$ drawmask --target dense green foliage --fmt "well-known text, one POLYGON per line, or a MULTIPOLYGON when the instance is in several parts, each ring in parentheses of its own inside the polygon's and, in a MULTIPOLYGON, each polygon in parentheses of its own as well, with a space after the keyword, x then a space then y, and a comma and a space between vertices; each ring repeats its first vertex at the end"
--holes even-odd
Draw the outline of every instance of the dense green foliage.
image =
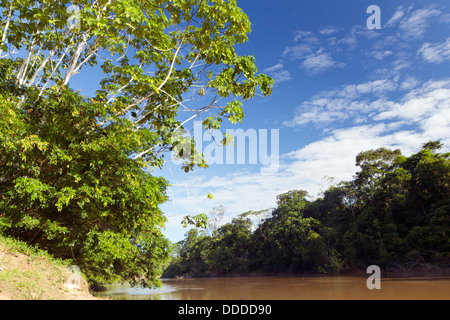
POLYGON ((330 187, 321 197, 313 201, 309 200, 306 190, 294 190, 278 196, 277 205, 270 216, 253 229, 248 214, 243 214, 217 229, 217 233, 211 236, 194 228, 187 233, 186 239, 177 244, 177 254, 172 257, 171 263, 164 273, 166 277, 186 275, 195 277, 217 275, 245 274, 253 272, 288 273, 342 272, 363 269, 372 264, 376 264, 385 268, 402 268, 407 270, 426 265, 449 266, 450 259, 450 153, 438 153, 442 146, 440 142, 429 142, 417 153, 405 158, 399 150, 392 151, 384 148, 360 153, 355 160, 360 169, 351 181, 330 187))
POLYGON ((30 244, 36 244, 58 257, 68 259, 82 268, 92 281, 99 282, 127 279, 136 280, 144 274, 149 281, 154 281, 158 275, 159 264, 167 258, 167 241, 162 235, 161 229, 166 219, 157 206, 166 200, 165 190, 167 182, 144 171, 146 164, 143 160, 133 160, 128 156, 140 138, 125 121, 112 121, 106 126, 91 127, 103 110, 70 90, 52 91, 47 96, 34 101, 32 91, 20 110, 16 108, 17 99, 3 89, 0 93, 0 180, 0 227, 5 234, 25 240, 30 244))
MULTIPOLYGON (((258 74, 253 56, 242 56, 236 53, 235 46, 246 41, 250 30, 250 21, 234 0, 143 0, 118 1, 102 0, 51 1, 47 0, 0 0, 0 232, 46 249, 57 257, 69 259, 80 267, 91 283, 123 281, 148 285, 158 284, 157 277, 169 254, 169 244, 162 232, 166 219, 158 206, 167 200, 166 189, 168 182, 151 174, 153 170, 164 165, 164 153, 175 150, 183 161, 182 169, 188 172, 196 166, 207 167, 203 156, 193 148, 195 142, 181 137, 185 124, 198 116, 206 128, 218 128, 225 117, 234 124, 244 117, 242 103, 258 94, 270 95, 273 82, 267 75, 258 74), (94 75, 99 78, 95 93, 89 98, 72 89, 70 80, 80 72, 85 79, 94 75)), ((185 217, 183 224, 206 225, 205 216, 185 217)))

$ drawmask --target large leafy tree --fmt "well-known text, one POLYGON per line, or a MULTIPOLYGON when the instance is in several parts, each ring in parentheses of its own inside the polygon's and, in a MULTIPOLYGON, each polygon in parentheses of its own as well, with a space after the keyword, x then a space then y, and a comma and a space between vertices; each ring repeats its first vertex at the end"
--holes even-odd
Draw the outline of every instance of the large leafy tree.
POLYGON ((273 80, 257 71, 253 57, 236 54, 235 46, 246 41, 250 30, 249 19, 233 0, 176 0, 172 1, 150 0, 106 1, 1 0, 0 51, 1 63, 0 130, 0 226, 5 232, 45 247, 59 256, 74 259, 95 282, 125 280, 155 284, 159 266, 167 257, 167 242, 161 232, 165 219, 157 205, 167 200, 165 192, 167 182, 150 174, 151 168, 164 165, 164 151, 175 150, 184 159, 184 171, 207 166, 201 154, 195 150, 193 141, 187 141, 179 133, 191 119, 200 118, 206 128, 218 128, 224 117, 235 123, 243 119, 242 102, 259 94, 270 95, 273 80), (103 74, 93 97, 87 97, 75 92, 72 79, 91 74, 103 74))
POLYGON ((160 265, 167 257, 167 241, 160 232, 166 219, 157 206, 167 199, 165 192, 167 182, 144 171, 144 161, 131 160, 128 155, 136 141, 133 132, 126 125, 112 124, 104 128, 98 127, 93 131, 92 124, 100 108, 70 90, 52 92, 45 98, 29 104, 27 100, 22 104, 27 112, 14 108, 18 98, 8 96, 8 92, 1 92, 3 104, 0 109, 0 161, 1 165, 0 208, 0 222, 6 233, 43 247, 56 256, 69 259, 81 267, 92 282, 128 280, 135 281, 144 275, 150 283, 157 278, 160 265))

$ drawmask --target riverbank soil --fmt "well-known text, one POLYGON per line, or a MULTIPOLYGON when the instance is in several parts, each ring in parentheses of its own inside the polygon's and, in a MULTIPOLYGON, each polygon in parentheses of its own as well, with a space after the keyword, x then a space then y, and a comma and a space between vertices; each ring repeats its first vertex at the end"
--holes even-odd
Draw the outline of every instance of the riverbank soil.
POLYGON ((97 299, 89 293, 88 286, 85 280, 80 277, 76 278, 76 285, 73 284, 74 274, 68 272, 67 265, 59 264, 48 257, 44 255, 37 254, 26 248, 12 248, 0 240, 0 300, 92 300, 97 299))

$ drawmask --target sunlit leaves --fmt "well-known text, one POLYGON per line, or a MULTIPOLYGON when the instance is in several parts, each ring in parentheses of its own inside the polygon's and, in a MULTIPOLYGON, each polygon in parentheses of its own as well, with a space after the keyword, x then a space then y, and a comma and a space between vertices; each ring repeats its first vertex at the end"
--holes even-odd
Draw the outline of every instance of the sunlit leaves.
MULTIPOLYGON (((251 22, 234 0, 189 0, 111 1, 107 0, 47 1, 0 1, 2 19, 0 25, 4 60, 0 60, 0 213, 0 225, 9 227, 10 234, 47 247, 59 256, 72 259, 84 269, 92 281, 108 281, 123 280, 155 283, 160 263, 167 257, 167 243, 160 230, 164 226, 165 218, 158 206, 166 200, 166 180, 152 176, 147 170, 164 165, 164 152, 174 151, 182 162, 181 168, 187 172, 196 167, 207 167, 205 159, 195 148, 194 141, 181 137, 174 138, 174 131, 184 128, 179 111, 189 112, 200 118, 207 129, 219 129, 226 117, 232 123, 240 122, 244 117, 243 102, 259 94, 265 96, 270 94, 273 82, 267 75, 258 74, 253 56, 238 56, 234 46, 247 41, 251 22), (70 89, 72 77, 79 73, 90 78, 90 73, 99 71, 104 74, 93 97, 86 97, 70 89), (77 28, 70 27, 67 22, 77 18, 77 28), (76 5, 76 16, 67 8, 76 5)), ((200 227, 207 225, 204 215, 186 216, 185 223, 200 227)), ((226 136, 223 145, 230 144, 233 140, 226 136)))
MULTIPOLYGON (((17 59, 19 63, 15 68, 18 83, 37 88, 41 94, 52 85, 68 84, 72 76, 79 72, 85 73, 94 72, 88 67, 98 65, 105 74, 96 93, 95 101, 109 104, 109 111, 119 117, 126 118, 133 117, 134 130, 154 129, 161 138, 165 135, 157 129, 169 125, 174 128, 181 123, 177 118, 180 109, 188 110, 199 117, 206 112, 214 111, 222 117, 227 117, 233 124, 241 121, 244 115, 240 100, 246 101, 258 94, 269 95, 274 81, 264 74, 257 74, 254 58, 250 56, 238 56, 234 46, 247 40, 250 29, 249 19, 234 1, 217 0, 206 2, 198 0, 188 1, 95 1, 81 0, 76 2, 14 1, 12 9, 16 15, 11 16, 7 37, 8 46, 23 50, 31 58, 17 59), (66 21, 72 17, 68 5, 74 5, 77 9, 80 29, 68 29, 66 21), (185 104, 193 93, 209 98, 206 104, 202 102, 185 104), (233 102, 216 103, 222 98, 235 98, 233 102)), ((204 121, 207 128, 220 128, 220 120, 210 118, 204 121)), ((154 153, 151 147, 138 152, 154 163, 154 153)), ((9 2, 3 1, 3 15, 7 18, 10 11, 9 2)))
POLYGON ((0 114, 4 116, 0 120, 0 177, 1 181, 0 190, 1 226, 9 226, 4 231, 8 234, 21 237, 31 243, 41 244, 60 257, 73 259, 73 263, 79 265, 91 281, 101 282, 121 279, 133 282, 144 274, 149 284, 156 283, 160 264, 168 257, 166 240, 160 231, 166 220, 158 206, 167 200, 165 193, 167 182, 144 171, 146 162, 131 159, 127 156, 142 145, 146 147, 154 144, 154 136, 134 131, 128 120, 117 118, 115 122, 111 120, 105 127, 93 126, 97 117, 107 114, 103 104, 92 102, 67 89, 63 89, 36 100, 32 92, 23 105, 25 112, 13 107, 14 97, 3 96, 0 100, 0 114), (139 240, 139 250, 132 242, 139 240))
POLYGON ((189 225, 191 225, 195 227, 196 228, 206 228, 208 224, 208 218, 206 214, 198 214, 200 215, 192 216, 185 216, 182 221, 181 225, 185 228, 189 225))

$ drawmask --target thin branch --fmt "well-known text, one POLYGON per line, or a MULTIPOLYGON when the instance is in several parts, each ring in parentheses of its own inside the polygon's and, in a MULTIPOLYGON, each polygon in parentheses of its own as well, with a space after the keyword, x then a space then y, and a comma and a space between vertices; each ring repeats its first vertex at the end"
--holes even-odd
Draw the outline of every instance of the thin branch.
POLYGON ((113 59, 106 58, 100 55, 96 52, 98 49, 99 48, 95 48, 93 51, 87 42, 86 44, 88 48, 91 53, 96 55, 98 57, 106 61, 115 62, 116 62, 124 58, 126 55, 128 51, 131 40, 130 36, 128 36, 128 41, 127 46, 123 55, 122 54, 119 58, 113 59))
POLYGON ((34 43, 35 40, 34 39, 30 45, 28 53, 21 66, 17 75, 17 82, 20 86, 21 85, 23 84, 23 80, 28 68, 28 65, 30 61, 35 44, 34 43))
MULTIPOLYGON (((210 110, 213 106, 215 104, 211 104, 208 106, 197 110, 197 113, 192 116, 178 125, 175 129, 174 131, 178 130, 180 128, 186 123, 190 121, 196 117, 200 117, 201 114, 205 112, 210 110), (198 111, 198 110, 202 110, 203 111, 198 111)), ((150 148, 140 153, 133 158, 133 160, 135 160, 139 158, 152 151, 156 146, 152 148, 150 148)))
MULTIPOLYGON (((161 89, 160 91, 167 95, 169 97, 177 103, 175 104, 177 104, 189 111, 195 111, 195 110, 187 108, 183 103, 174 97, 170 94, 165 91, 166 90, 161 89)), ((185 100, 187 101, 191 100, 189 99, 185 100)))
POLYGON ((91 52, 82 62, 80 62, 73 72, 73 74, 76 74, 79 69, 95 54, 91 52))
POLYGON ((134 79, 134 77, 131 77, 131 78, 128 83, 127 83, 123 86, 114 94, 112 96, 107 102, 106 104, 108 104, 112 102, 121 91, 131 84, 134 79))
MULTIPOLYGON (((14 0, 11 0, 11 2, 9 10, 8 15, 5 26, 2 36, 1 42, 0 45, 3 45, 5 42, 6 37, 9 26, 9 25, 12 15, 13 10, 12 9, 14 0)), ((0 50, 0 56, 1 58, 2 51, 1 47, 0 50)))
POLYGON ((52 72, 48 78, 47 82, 45 84, 41 89, 39 94, 38 97, 40 97, 50 82, 53 75, 59 67, 59 66, 63 60, 67 53, 70 47, 71 46, 67 47, 63 54, 54 68, 52 72))
POLYGON ((182 46, 184 41, 184 37, 183 37, 180 42, 179 46, 177 48, 171 63, 168 74, 167 75, 163 82, 158 86, 158 88, 153 91, 148 95, 144 97, 143 97, 134 103, 128 106, 124 109, 122 110, 122 114, 123 113, 129 110, 133 107, 138 105, 144 101, 145 100, 149 98, 156 92, 162 91, 161 90, 161 88, 166 84, 170 77, 172 73, 175 62, 179 52, 182 46))
POLYGON ((52 49, 49 54, 46 58, 41 64, 39 68, 37 69, 32 77, 26 86, 29 87, 33 84, 37 77, 45 67, 48 62, 53 56, 56 52, 56 49, 52 49))
POLYGON ((71 61, 70 61, 68 69, 67 69, 63 83, 63 85, 67 85, 71 77, 74 75, 77 62, 80 56, 82 51, 86 45, 86 36, 87 35, 83 34, 82 39, 79 43, 75 52, 72 57, 71 61))
POLYGON ((184 40, 184 35, 180 42, 180 45, 178 46, 173 58, 172 61, 169 71, 165 79, 160 85, 157 89, 157 91, 161 90, 161 89, 166 83, 170 77, 173 70, 174 65, 179 52, 183 44, 184 40))

